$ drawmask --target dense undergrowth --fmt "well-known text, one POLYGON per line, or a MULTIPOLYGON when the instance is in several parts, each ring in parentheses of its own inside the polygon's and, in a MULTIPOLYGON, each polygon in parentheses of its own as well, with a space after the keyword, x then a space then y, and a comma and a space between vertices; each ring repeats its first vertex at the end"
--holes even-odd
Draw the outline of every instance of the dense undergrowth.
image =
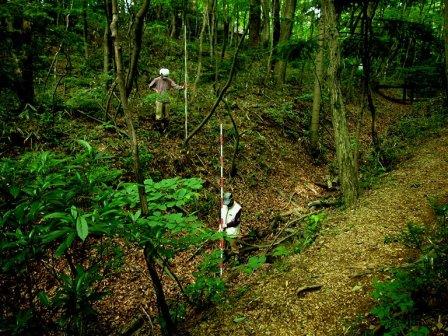
MULTIPOLYGON (((137 185, 120 180, 122 172, 110 166, 110 157, 94 149, 86 141, 80 141, 81 147, 76 155, 65 155, 47 151, 26 153, 16 158, 2 159, 0 163, 1 217, 0 265, 2 272, 0 280, 8 292, 2 292, 2 331, 11 334, 45 334, 58 331, 72 334, 85 335, 102 333, 94 306, 96 302, 109 293, 106 285, 123 267, 123 250, 117 239, 131 246, 145 247, 145 258, 150 257, 164 264, 180 252, 219 237, 201 224, 192 212, 202 186, 201 180, 196 178, 185 179, 175 178, 155 182, 150 179, 145 180, 145 187, 149 204, 149 214, 143 218, 138 207, 137 185)), ((193 298, 203 292, 208 284, 203 284, 205 274, 200 273, 197 280, 187 292, 193 298)))

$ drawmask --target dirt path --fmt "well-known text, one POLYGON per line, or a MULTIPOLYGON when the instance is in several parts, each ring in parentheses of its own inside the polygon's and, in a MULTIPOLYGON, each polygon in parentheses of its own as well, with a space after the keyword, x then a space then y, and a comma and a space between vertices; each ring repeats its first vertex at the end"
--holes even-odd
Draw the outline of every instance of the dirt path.
MULTIPOLYGON (((357 317, 362 316, 370 310, 372 303, 369 293, 373 279, 384 276, 384 270, 392 266, 402 264, 415 257, 413 253, 399 244, 384 244, 385 237, 400 232, 408 222, 427 224, 434 218, 427 200, 429 196, 446 195, 448 191, 448 131, 444 130, 437 139, 430 140, 417 149, 413 158, 401 165, 382 180, 380 186, 362 196, 356 208, 330 214, 315 244, 302 254, 291 257, 286 263, 290 264, 287 270, 270 265, 261 270, 250 280, 253 284, 247 292, 234 304, 221 305, 207 321, 203 322, 192 331, 192 335, 274 335, 278 336, 289 335, 343 335, 349 333, 357 317), (316 291, 298 293, 299 289, 311 285, 322 285, 320 289, 316 291)), ((244 285, 240 282, 236 287, 244 285)))

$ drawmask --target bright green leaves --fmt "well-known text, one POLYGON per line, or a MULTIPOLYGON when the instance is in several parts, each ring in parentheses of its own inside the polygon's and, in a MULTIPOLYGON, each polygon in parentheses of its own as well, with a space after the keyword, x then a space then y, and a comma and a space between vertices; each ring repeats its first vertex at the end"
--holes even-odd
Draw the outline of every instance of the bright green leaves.
POLYGON ((239 266, 240 269, 244 272, 248 274, 252 274, 255 270, 261 267, 266 261, 266 255, 257 255, 259 256, 254 256, 250 257, 247 263, 239 266))
POLYGON ((89 232, 87 222, 85 216, 79 216, 76 221, 76 228, 79 238, 84 241, 87 237, 89 232))

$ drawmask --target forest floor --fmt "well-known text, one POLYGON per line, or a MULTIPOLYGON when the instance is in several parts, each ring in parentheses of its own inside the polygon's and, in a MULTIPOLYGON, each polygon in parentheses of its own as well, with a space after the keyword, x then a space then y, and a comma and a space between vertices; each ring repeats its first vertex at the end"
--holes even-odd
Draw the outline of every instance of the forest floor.
POLYGON ((444 129, 437 138, 430 139, 414 150, 412 158, 400 164, 397 169, 387 174, 375 188, 363 194, 355 206, 344 211, 336 210, 329 212, 318 237, 314 244, 304 252, 282 260, 281 265, 267 264, 253 275, 233 283, 233 296, 210 312, 190 330, 192 335, 280 335, 353 335, 370 310, 374 302, 370 295, 374 279, 383 279, 388 276, 388 269, 416 260, 416 252, 398 243, 385 243, 385 239, 401 232, 409 222, 427 225, 434 223, 434 216, 428 198, 448 195, 448 130, 444 129))
MULTIPOLYGON (((266 264, 250 276, 228 266, 225 278, 229 290, 223 303, 199 313, 194 311, 187 312, 186 321, 182 328, 194 335, 346 335, 370 309, 373 302, 369 295, 373 279, 385 277, 389 267, 402 264, 416 257, 416 253, 396 244, 384 245, 385 236, 399 233, 408 222, 430 223, 433 217, 427 199, 448 190, 448 133, 444 132, 438 139, 430 141, 416 150, 415 157, 386 176, 377 187, 363 194, 356 207, 345 211, 327 210, 327 217, 314 244, 302 253, 266 264), (318 291, 307 290, 306 286, 319 286, 318 291)), ((286 109, 299 115, 311 107, 300 101, 275 91, 242 94, 234 99, 234 111, 240 134, 239 170, 236 177, 226 179, 226 189, 233 192, 236 200, 243 205, 242 232, 245 237, 255 237, 255 244, 268 244, 289 220, 309 214, 308 202, 333 195, 320 186, 332 177, 332 133, 327 111, 323 115, 323 138, 328 149, 325 162, 317 164, 307 150, 307 139, 293 119, 276 119, 275 111, 286 109)), ((149 176, 156 179, 178 176, 184 177, 199 176, 205 181, 199 202, 198 216, 211 228, 216 227, 219 199, 219 129, 216 120, 205 126, 203 131, 191 141, 188 153, 180 152, 182 137, 182 115, 178 113, 166 133, 160 133, 153 128, 151 119, 140 114, 138 127, 144 150, 151 154, 151 158, 145 165, 149 176)), ((123 269, 105 283, 111 294, 97 305, 105 329, 116 332, 137 318, 158 315, 142 252, 137 248, 130 248, 121 243, 125 251, 125 263, 123 269)), ((420 106, 399 105, 376 98, 379 112, 378 132, 383 135, 389 127, 409 115, 430 115, 431 105, 420 106)), ((192 257, 194 251, 188 251, 174 259, 170 266, 184 285, 194 282, 193 273, 201 259, 192 257)), ((127 156, 114 135, 99 126, 90 129, 89 141, 101 150, 127 156)), ((169 303, 174 307, 184 301, 176 285, 167 275, 162 276, 169 303)), ((231 123, 224 119, 226 164, 227 169, 234 144, 231 123)), ((359 104, 348 104, 347 109, 352 130, 355 128, 359 104)), ((365 119, 361 135, 365 148, 369 146, 369 118, 365 119)), ((138 334, 150 333, 152 328, 147 325, 138 334)), ((82 138, 79 134, 71 137, 82 138)))

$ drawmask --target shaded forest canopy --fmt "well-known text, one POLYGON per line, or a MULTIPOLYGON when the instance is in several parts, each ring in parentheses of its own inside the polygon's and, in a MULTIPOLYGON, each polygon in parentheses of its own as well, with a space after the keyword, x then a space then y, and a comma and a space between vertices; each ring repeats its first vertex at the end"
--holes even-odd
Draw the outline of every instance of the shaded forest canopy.
MULTIPOLYGON (((269 0, 156 0, 5 0, 0 3, 0 222, 1 309, 0 334, 124 334, 183 335, 197 321, 235 289, 232 279, 262 271, 264 263, 275 263, 307 249, 315 240, 326 217, 325 208, 355 208, 358 197, 381 181, 379 177, 393 169, 427 137, 436 135, 446 124, 448 44, 448 2, 440 0, 269 0), (228 259, 224 278, 219 276, 222 255, 218 243, 229 239, 218 227, 220 200, 219 124, 224 127, 224 187, 243 205, 242 228, 238 258, 228 259), (147 86, 166 67, 179 89, 161 95, 147 86), (169 101, 169 114, 156 119, 156 105, 169 101)), ((409 335, 413 326, 386 319, 381 313, 371 315, 378 332, 409 335)), ((433 245, 442 266, 446 234, 441 223, 438 243, 433 245)), ((434 208, 443 222, 446 199, 434 201, 434 208)), ((447 274, 441 272, 435 290, 443 297, 447 274)), ((409 236, 419 236, 418 228, 408 226, 409 236)), ((427 271, 427 264, 415 268, 420 275, 427 271)))

